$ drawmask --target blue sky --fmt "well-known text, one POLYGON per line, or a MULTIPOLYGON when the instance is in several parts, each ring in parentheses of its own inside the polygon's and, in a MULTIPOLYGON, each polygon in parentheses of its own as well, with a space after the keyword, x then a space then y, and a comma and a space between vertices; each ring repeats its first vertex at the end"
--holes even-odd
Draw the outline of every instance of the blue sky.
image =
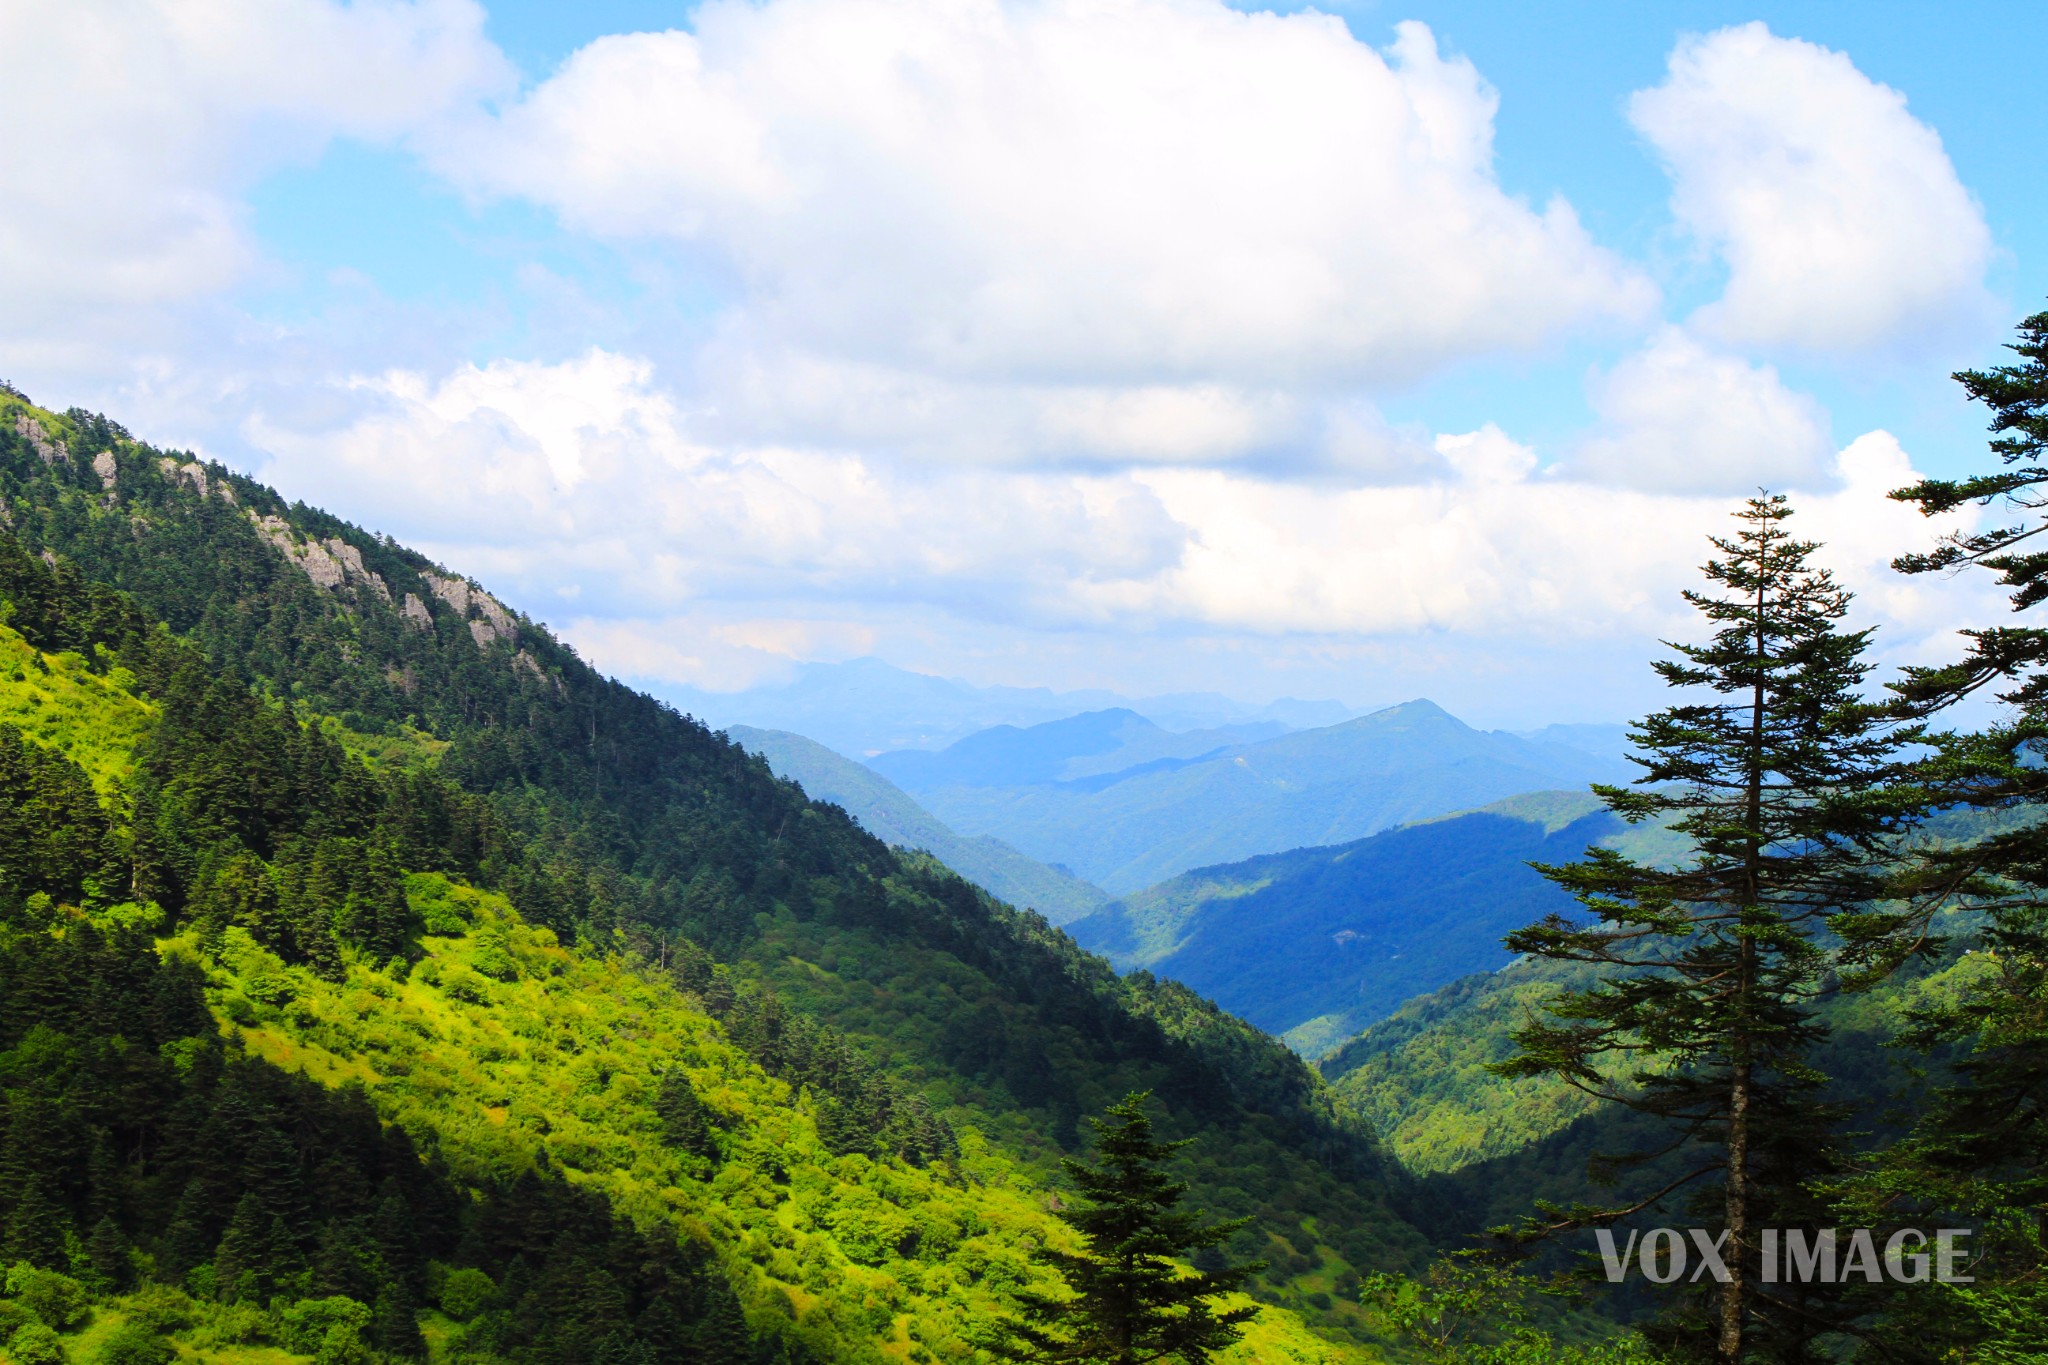
POLYGON ((2048 12, 2035 5, 1354 5, 1276 12, 1199 0, 772 0, 755 6, 239 0, 204 34, 166 0, 117 25, 52 0, 1 17, 1 94, 45 134, 14 149, 0 371, 44 402, 93 406, 433 550, 638 681, 733 688, 784 675, 798 661, 871 655, 984 683, 1334 696, 1358 705, 1424 694, 1489 724, 1622 718, 1656 701, 1644 666, 1719 515, 1757 484, 1793 490, 1896 661, 1936 659, 1998 604, 1971 584, 1904 583, 1882 565, 1927 532, 1881 496, 1888 482, 1982 463, 1982 421, 1945 375, 1983 361, 2048 292, 2048 208, 2025 63, 2048 46, 2048 12))

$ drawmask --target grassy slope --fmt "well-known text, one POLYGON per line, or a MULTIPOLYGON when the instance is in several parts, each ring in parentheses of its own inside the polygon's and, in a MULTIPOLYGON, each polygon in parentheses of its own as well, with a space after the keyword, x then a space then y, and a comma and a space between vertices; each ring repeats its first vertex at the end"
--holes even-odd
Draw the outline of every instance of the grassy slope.
MULTIPOLYGON (((528 927, 504 900, 426 873, 409 879, 408 894, 435 933, 412 969, 355 962, 339 985, 284 964, 233 928, 214 952, 188 934, 161 945, 204 962, 221 1025, 254 1053, 331 1085, 362 1085, 380 1111, 472 1183, 511 1177, 542 1164, 600 1188, 622 1213, 710 1241, 735 1276, 758 1328, 794 1332, 831 1361, 960 1360, 1017 1288, 1045 1280, 1029 1259, 1034 1246, 1068 1239, 1042 1188, 971 1128, 962 1133, 963 1157, 955 1171, 831 1154, 819 1140, 813 1106, 725 1041, 721 1026, 641 962, 564 948, 549 930, 528 927), (652 1104, 661 1075, 679 1066, 721 1121, 725 1161, 718 1168, 663 1146, 652 1104)), ((0 631, 0 716, 34 719, 30 736, 117 780, 152 711, 118 685, 0 631)), ((1373 1353, 1324 1341, 1287 1310, 1269 1307, 1230 1361, 1294 1365, 1369 1359, 1373 1353)), ((258 1365, 297 1359, 281 1351, 215 1341, 204 1323, 177 1336, 183 1356, 258 1365)), ((432 760, 431 744, 390 745, 349 735, 388 761, 432 760)), ((117 1308, 69 1339, 85 1352, 119 1320, 117 1308)))
POLYGON ((999 840, 986 836, 970 838, 951 830, 883 775, 803 736, 784 731, 732 726, 726 732, 746 749, 767 759, 777 776, 799 783, 812 798, 841 805, 873 835, 895 846, 927 851, 964 877, 1011 904, 1036 910, 1054 924, 1065 924, 1100 907, 1109 897, 1100 888, 1024 855, 999 840))
POLYGON ((14 631, 0 625, 0 722, 18 728, 29 738, 64 753, 85 768, 105 800, 133 770, 129 755, 149 724, 155 707, 129 690, 134 681, 118 669, 106 677, 92 674, 78 655, 46 654, 34 648, 14 631))

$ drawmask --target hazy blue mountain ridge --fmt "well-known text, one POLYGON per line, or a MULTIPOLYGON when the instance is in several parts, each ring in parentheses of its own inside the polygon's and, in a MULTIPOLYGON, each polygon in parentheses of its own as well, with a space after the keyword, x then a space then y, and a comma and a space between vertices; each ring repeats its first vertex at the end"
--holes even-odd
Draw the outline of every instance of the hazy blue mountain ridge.
MULTIPOLYGON (((1593 780, 1629 780, 1629 765, 1581 749, 1470 728, 1429 701, 1413 701, 1336 725, 1235 745, 1202 757, 1163 759, 1092 779, 1005 784, 939 780, 944 763, 898 762, 896 780, 936 817, 962 834, 995 836, 1041 862, 1060 863, 1115 894, 1129 894, 1189 870, 1287 850, 1348 842, 1399 824, 1461 810, 1529 791, 1580 787, 1593 780)), ((1038 733, 1056 746, 1068 731, 1041 727, 1038 733)))
POLYGON ((765 758, 778 776, 797 782, 812 799, 837 803, 872 834, 890 844, 929 852, 961 875, 1011 904, 1037 910, 1054 924, 1063 924, 1097 909, 1108 899, 1107 892, 1065 872, 1033 860, 991 837, 966 838, 944 825, 881 774, 799 734, 734 725, 726 732, 733 741, 765 758))
POLYGON ((849 757, 862 758, 899 749, 937 749, 983 729, 1001 725, 1029 726, 1111 708, 1130 708, 1169 732, 1271 721, 1289 729, 1331 725, 1359 713, 1338 701, 1285 698, 1257 706, 1207 691, 1135 698, 1099 689, 1063 692, 1041 687, 983 686, 903 669, 878 659, 867 658, 837 663, 803 663, 789 680, 731 693, 649 681, 649 691, 717 729, 740 725, 800 733, 849 757))
POLYGON ((1151 770, 1183 765, 1230 748, 1279 737, 1290 728, 1274 720, 1177 732, 1166 730, 1133 710, 1122 707, 1084 713, 1030 727, 998 726, 972 734, 939 751, 901 750, 869 758, 867 765, 908 790, 960 785, 981 787, 1076 783, 1116 776, 1144 766, 1151 770))

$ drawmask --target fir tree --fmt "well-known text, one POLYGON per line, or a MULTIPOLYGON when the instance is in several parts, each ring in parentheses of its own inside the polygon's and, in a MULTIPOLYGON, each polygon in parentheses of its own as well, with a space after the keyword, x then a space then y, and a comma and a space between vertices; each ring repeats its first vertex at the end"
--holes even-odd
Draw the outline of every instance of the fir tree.
POLYGON ((403 1278, 393 1276, 381 1285, 374 1304, 370 1335, 372 1344, 385 1355, 416 1359, 426 1356, 426 1345, 418 1324, 413 1297, 403 1278))
POLYGON ((1086 1205, 1059 1210, 1059 1217, 1081 1235, 1085 1250, 1077 1255, 1048 1247, 1042 1253, 1067 1281, 1068 1296, 1027 1298, 1025 1320, 1006 1324, 1009 1336, 995 1347, 1008 1359, 1066 1365, 1141 1365, 1170 1360, 1196 1365, 1234 1343, 1257 1308, 1217 1309, 1214 1300, 1241 1287, 1262 1266, 1246 1265, 1207 1271, 1186 1271, 1175 1258, 1222 1246, 1247 1220, 1207 1224, 1199 1214, 1177 1208, 1189 1186, 1170 1177, 1162 1167, 1187 1141, 1155 1141, 1143 1093, 1132 1093, 1096 1121, 1095 1165, 1069 1158, 1062 1163, 1086 1205))
POLYGON ((1718 538, 1705 575, 1720 591, 1685 593, 1714 629, 1708 640, 1654 665, 1667 684, 1697 696, 1641 721, 1631 733, 1644 772, 1635 789, 1594 788, 1625 820, 1666 822, 1693 850, 1676 868, 1644 864, 1609 848, 1591 848, 1582 862, 1538 869, 1593 912, 1590 922, 1553 916, 1508 937, 1510 950, 1608 968, 1598 987, 1565 994, 1515 1035, 1521 1054, 1494 1068, 1507 1076, 1555 1076, 1601 1100, 1667 1120, 1676 1136, 1661 1155, 1682 1169, 1641 1198, 1608 1207, 1545 1208, 1517 1234, 1527 1238, 1623 1218, 1688 1188, 1727 1236, 1728 1282, 1709 1288, 1715 1302, 1684 1305, 1669 1331, 1731 1364, 1758 1350, 1789 1352, 1827 1327, 1815 1307, 1759 1282, 1757 1229, 1810 1222, 1822 1215, 1803 1182, 1832 1172, 1831 1112, 1815 1098, 1821 1079, 1806 1059, 1822 1035, 1809 1006, 1832 964, 1827 945, 1846 936, 1849 954, 1870 973, 1898 959, 1903 917, 1868 908, 1891 890, 1883 860, 1918 812, 1917 788, 1894 782, 1898 727, 1860 696, 1868 632, 1840 631, 1849 596, 1808 561, 1816 545, 1792 539, 1783 525, 1792 510, 1781 496, 1749 499, 1735 539, 1718 538))
MULTIPOLYGON (((2048 627, 2019 625, 1963 631, 1970 644, 1963 658, 1946 666, 1911 668, 1897 690, 1902 708, 1924 718, 1987 690, 2005 705, 1997 722, 1977 732, 1937 732, 1920 776, 1949 803, 2000 815, 1981 838, 1920 848, 1911 871, 1922 885, 1968 892, 1983 924, 1962 993, 1923 1006, 1900 1043, 1913 1048, 1962 1050, 1949 1084, 1936 1091, 1913 1133, 1839 1186, 1847 1215, 1885 1225, 1930 1221, 1976 1228, 1982 1261, 1972 1268, 1976 1286, 1932 1295, 1908 1286, 1886 1295, 1878 1316, 1887 1347, 1910 1358, 2022 1359, 2048 1336, 2048 1044, 2048 841, 2037 816, 2048 785, 2048 627)), ((1953 532, 1929 552, 1902 555, 1893 566, 1912 574, 1976 567, 1994 574, 2019 614, 2048 601, 2048 554, 2037 539, 2048 526, 2048 311, 2024 319, 2011 349, 2022 363, 1955 374, 1970 398, 1991 409, 1992 450, 2004 468, 1959 480, 1931 479, 1893 493, 1933 517, 1972 504, 1998 504, 2014 518, 1989 530, 1953 532)))
POLYGON ((672 1070, 663 1080, 655 1105, 656 1112, 662 1121, 662 1139, 664 1143, 708 1160, 717 1161, 719 1152, 706 1109, 683 1073, 672 1070))

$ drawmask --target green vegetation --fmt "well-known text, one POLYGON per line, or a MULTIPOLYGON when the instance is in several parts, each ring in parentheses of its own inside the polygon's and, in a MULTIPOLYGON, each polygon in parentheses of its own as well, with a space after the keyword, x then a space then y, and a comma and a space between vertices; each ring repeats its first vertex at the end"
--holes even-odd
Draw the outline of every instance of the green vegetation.
POLYGON ((1513 1030, 1561 990, 1582 989, 1594 980, 1592 971, 1523 959, 1497 972, 1466 977, 1410 1002, 1325 1057, 1319 1065, 1338 1095, 1368 1117, 1406 1168, 1424 1174, 1447 1172, 1519 1151, 1565 1127, 1593 1108, 1590 1098, 1559 1080, 1505 1080, 1490 1068, 1514 1055, 1513 1030))
POLYGON ((1026 1292, 1024 1319, 1006 1323, 1000 1354, 1040 1365, 1148 1365, 1167 1360, 1199 1365, 1237 1342, 1256 1308, 1223 1304, 1260 1267, 1228 1265, 1217 1253, 1242 1224, 1207 1224, 1197 1212, 1177 1208, 1188 1188, 1165 1171, 1165 1163, 1187 1143, 1161 1143, 1154 1138, 1143 1094, 1133 1094, 1110 1108, 1105 1119, 1095 1120, 1094 1163, 1069 1159, 1064 1163, 1081 1203, 1059 1210, 1059 1217, 1080 1235, 1078 1252, 1049 1246, 1041 1253, 1066 1281, 1059 1295, 1026 1292), (1179 1261, 1192 1254, 1198 1268, 1187 1271, 1179 1261))
POLYGON ((1439 1259, 1420 1277, 1377 1275, 1364 1285, 1363 1298, 1398 1337, 1413 1346, 1422 1360, 1450 1365, 1658 1365, 1659 1357, 1638 1334, 1603 1332, 1584 1323, 1573 1323, 1581 1340, 1563 1340, 1553 1326, 1562 1314, 1537 1302, 1538 1286, 1514 1270, 1467 1255, 1439 1259))

